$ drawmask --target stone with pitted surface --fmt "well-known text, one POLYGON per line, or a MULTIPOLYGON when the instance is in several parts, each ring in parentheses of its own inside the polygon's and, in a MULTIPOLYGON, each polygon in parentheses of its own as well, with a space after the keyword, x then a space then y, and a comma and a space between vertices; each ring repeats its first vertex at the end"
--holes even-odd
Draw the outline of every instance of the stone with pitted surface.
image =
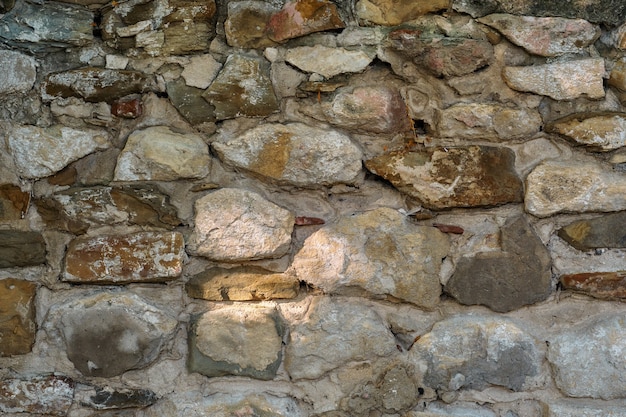
POLYGON ((35 340, 36 325, 35 318, 35 306, 34 302, 37 285, 32 282, 11 278, 0 279, 0 357, 25 354, 30 352, 35 340))

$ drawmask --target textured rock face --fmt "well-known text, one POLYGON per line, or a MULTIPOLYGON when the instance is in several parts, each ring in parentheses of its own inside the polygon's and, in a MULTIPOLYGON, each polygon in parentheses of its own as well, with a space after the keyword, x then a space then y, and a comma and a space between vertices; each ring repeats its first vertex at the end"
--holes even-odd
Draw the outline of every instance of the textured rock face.
POLYGON ((46 245, 42 235, 37 232, 26 232, 7 230, 0 230, 0 268, 15 267, 19 267, 43 264, 46 260, 46 245))
POLYGON ((166 90, 169 98, 174 106, 183 117, 193 125, 197 125, 202 123, 215 121, 215 108, 211 105, 203 98, 204 90, 186 85, 183 78, 167 83, 166 90))
POLYGON ((21 93, 26 92, 32 88, 35 82, 36 76, 36 61, 30 56, 13 51, 3 50, 0 53, 0 94, 19 92, 21 93))
POLYGON ((22 355, 30 352, 35 339, 35 334, 36 328, 34 299, 37 285, 31 282, 10 278, 0 280, 0 324, 0 356, 22 355))
POLYGON ((580 145, 587 147, 592 150, 599 151, 611 151, 626 146, 626 115, 621 113, 605 113, 607 114, 585 115, 573 115, 556 121, 546 127, 546 131, 560 134, 580 145))
POLYGON ((578 291, 596 298, 615 299, 619 299, 626 298, 626 271, 618 271, 616 272, 594 272, 574 274, 567 274, 560 277, 560 281, 564 289, 578 291))
POLYGON ((323 0, 299 0, 287 2, 283 7, 282 10, 272 15, 268 23, 267 31, 270 39, 278 42, 316 32, 335 29, 339 29, 345 26, 339 14, 335 5, 329 1, 323 0))
POLYGON ((40 376, 27 379, 19 379, 13 378, 0 381, 0 410, 8 415, 15 415, 11 413, 34 413, 48 415, 66 415, 72 405, 75 389, 75 383, 71 378, 60 376, 40 376))
POLYGON ((227 41, 230 46, 242 48, 262 48, 277 45, 268 35, 270 29, 268 26, 271 16, 278 11, 277 6, 269 2, 259 1, 239 1, 228 3, 228 17, 224 25, 225 32, 227 41))
POLYGON ((439 273, 442 259, 447 256, 449 245, 447 237, 436 228, 413 225, 405 216, 394 210, 388 209, 378 209, 364 214, 343 218, 338 223, 327 226, 316 232, 306 240, 303 247, 296 255, 292 266, 299 280, 304 281, 326 293, 353 295, 363 291, 373 297, 397 299, 427 308, 432 308, 438 303, 441 290, 439 282, 439 273))
POLYGON ((586 250, 598 248, 622 248, 626 247, 626 230, 624 226, 626 223, 626 212, 618 212, 620 213, 611 214, 588 220, 582 220, 571 223, 562 228, 558 232, 559 236, 577 249, 582 250, 586 250))
POLYGON ((18 220, 23 218, 28 210, 30 202, 30 194, 26 192, 22 191, 20 187, 10 184, 0 185, 0 221, 18 220))
POLYGON ((356 50, 348 50, 344 48, 332 48, 319 45, 314 46, 304 46, 289 49, 286 53, 285 60, 292 65, 306 72, 319 74, 326 78, 331 78, 339 74, 361 72, 369 65, 374 58, 365 52, 356 50))
POLYGON ((428 13, 435 12, 448 8, 449 2, 445 0, 425 1, 416 1, 404 0, 400 1, 380 0, 359 0, 356 4, 356 8, 357 16, 362 23, 368 24, 376 24, 390 26, 398 25, 404 22, 412 20, 420 16, 428 13))

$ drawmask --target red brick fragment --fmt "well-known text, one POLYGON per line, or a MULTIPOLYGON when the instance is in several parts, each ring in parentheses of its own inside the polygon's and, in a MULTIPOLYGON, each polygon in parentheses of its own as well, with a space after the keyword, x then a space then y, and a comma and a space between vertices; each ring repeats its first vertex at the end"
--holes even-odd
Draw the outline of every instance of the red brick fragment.
POLYGON ((126 100, 117 100, 112 103, 112 114, 118 117, 128 118, 133 119, 142 115, 143 109, 140 99, 128 99, 126 100))

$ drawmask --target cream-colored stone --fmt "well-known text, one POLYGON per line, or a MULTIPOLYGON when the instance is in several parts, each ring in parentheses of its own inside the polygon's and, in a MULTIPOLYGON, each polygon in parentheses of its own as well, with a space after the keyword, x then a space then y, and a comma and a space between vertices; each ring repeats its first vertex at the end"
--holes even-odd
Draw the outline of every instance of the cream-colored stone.
POLYGON ((375 55, 359 50, 350 50, 342 48, 333 48, 317 45, 312 47, 308 46, 296 47, 288 50, 285 57, 286 61, 291 64, 306 72, 320 74, 326 78, 330 78, 343 73, 350 73, 361 72, 370 64, 375 55))

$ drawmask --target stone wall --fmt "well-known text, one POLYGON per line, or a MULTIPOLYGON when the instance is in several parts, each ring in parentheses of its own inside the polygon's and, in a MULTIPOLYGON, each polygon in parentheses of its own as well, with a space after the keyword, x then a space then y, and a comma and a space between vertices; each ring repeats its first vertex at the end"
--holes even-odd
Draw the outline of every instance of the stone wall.
POLYGON ((224 1, 202 0, 52 1, 0 0, 0 414, 10 416, 165 416, 574 417, 626 416, 626 155, 626 3, 620 0, 552 1, 528 0, 370 0, 224 1))

